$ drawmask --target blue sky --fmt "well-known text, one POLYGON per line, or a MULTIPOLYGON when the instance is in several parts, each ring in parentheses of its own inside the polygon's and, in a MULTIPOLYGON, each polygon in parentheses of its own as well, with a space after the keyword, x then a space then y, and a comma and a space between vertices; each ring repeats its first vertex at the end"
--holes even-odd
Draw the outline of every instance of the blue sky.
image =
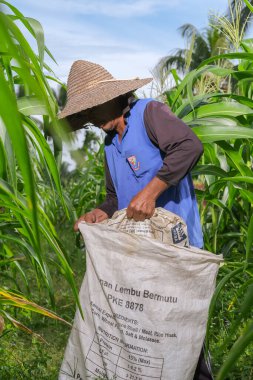
POLYGON ((33 17, 41 22, 45 32, 46 44, 58 62, 58 66, 54 65, 48 58, 47 61, 61 80, 66 81, 72 62, 78 59, 86 59, 103 65, 117 78, 149 77, 152 69, 160 58, 170 53, 173 48, 184 47, 184 42, 177 30, 183 23, 191 23, 200 29, 208 25, 208 14, 210 10, 221 13, 225 12, 228 6, 228 0, 104 0, 45 0, 35 1, 9 0, 26 16, 33 17))
MULTIPOLYGON (((55 65, 48 57, 46 61, 60 79, 66 82, 71 65, 76 59, 84 59, 101 64, 117 78, 151 77, 150 71, 162 57, 168 55, 174 48, 185 48, 185 42, 181 37, 177 29, 185 23, 192 23, 200 30, 208 25, 208 15, 210 11, 221 14, 225 13, 228 7, 228 0, 81 0, 9 0, 11 4, 17 7, 25 16, 34 18, 41 22, 45 33, 46 44, 59 64, 55 65)), ((78 131, 75 146, 78 147, 82 145, 83 137, 83 131, 78 131)), ((64 159, 74 167, 68 152, 70 148, 64 147, 64 159)), ((145 95, 150 96, 150 87, 145 87, 145 95)), ((141 89, 139 95, 143 95, 141 89)))

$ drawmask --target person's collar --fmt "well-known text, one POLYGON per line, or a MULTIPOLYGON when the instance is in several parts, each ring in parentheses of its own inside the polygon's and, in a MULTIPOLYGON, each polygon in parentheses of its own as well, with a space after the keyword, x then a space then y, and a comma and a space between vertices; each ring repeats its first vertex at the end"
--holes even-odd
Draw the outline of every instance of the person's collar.
POLYGON ((123 110, 123 116, 126 123, 126 120, 129 115, 129 113, 133 103, 136 101, 136 97, 134 95, 130 95, 128 99, 127 105, 123 110))

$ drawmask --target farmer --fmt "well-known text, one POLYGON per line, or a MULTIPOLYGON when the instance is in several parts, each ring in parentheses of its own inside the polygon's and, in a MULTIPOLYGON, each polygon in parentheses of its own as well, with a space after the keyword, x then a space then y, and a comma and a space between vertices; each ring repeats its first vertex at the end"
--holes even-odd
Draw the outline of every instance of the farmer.
MULTIPOLYGON (((198 209, 191 177, 189 173, 196 164, 203 152, 202 144, 190 128, 174 115, 166 105, 152 99, 136 99, 133 95, 134 91, 150 82, 151 78, 144 79, 118 80, 100 65, 86 61, 78 60, 72 66, 68 80, 68 98, 66 106, 60 114, 58 118, 66 118, 73 131, 82 128, 86 123, 91 123, 100 128, 106 133, 105 144, 106 200, 93 210, 79 217, 73 229, 78 230, 78 222, 83 221, 91 223, 97 223, 111 217, 116 210, 126 208, 127 217, 132 218, 136 221, 141 221, 152 216, 156 207, 162 207, 180 216, 187 224, 190 245, 201 248, 203 244, 203 240, 198 209)), ((204 380, 213 379, 207 368, 202 352, 194 379, 204 380)))

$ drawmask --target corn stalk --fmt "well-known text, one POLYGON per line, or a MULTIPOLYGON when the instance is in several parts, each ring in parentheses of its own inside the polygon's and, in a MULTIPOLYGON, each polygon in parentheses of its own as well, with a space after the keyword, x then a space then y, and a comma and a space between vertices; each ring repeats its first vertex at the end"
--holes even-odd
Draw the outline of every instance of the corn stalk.
MULTIPOLYGON (((29 287, 25 272, 22 268, 21 258, 27 261, 34 269, 38 285, 42 283, 46 286, 53 306, 55 302, 51 276, 48 263, 51 258, 45 251, 45 246, 56 256, 56 262, 69 284, 78 303, 78 295, 68 256, 60 242, 53 224, 47 214, 44 197, 45 193, 41 192, 42 183, 50 190, 47 195, 53 207, 59 201, 67 217, 69 213, 62 190, 57 162, 61 148, 59 142, 63 136, 63 127, 57 121, 58 106, 52 90, 49 83, 48 78, 53 79, 53 73, 44 62, 45 52, 53 59, 52 55, 45 46, 43 29, 39 22, 33 19, 27 18, 8 2, 1 0, 0 4, 9 10, 12 14, 0 11, 0 262, 4 263, 3 269, 15 267, 25 284, 29 287), (30 37, 36 41, 38 53, 34 51, 17 25, 17 21, 22 23, 30 37), (55 142, 55 155, 53 154, 45 137, 49 132, 55 142), (33 115, 40 115, 43 119, 44 135, 35 119, 33 115), (23 89, 24 95, 20 98, 17 92, 19 88, 23 89)), ((7 315, 6 310, 11 306, 9 297, 13 295, 6 290, 1 296, 0 313, 7 315)), ((6 271, 1 271, 3 280, 6 271)), ((38 313, 42 310, 35 306, 38 313)), ((15 278, 10 279, 15 283, 15 278)))

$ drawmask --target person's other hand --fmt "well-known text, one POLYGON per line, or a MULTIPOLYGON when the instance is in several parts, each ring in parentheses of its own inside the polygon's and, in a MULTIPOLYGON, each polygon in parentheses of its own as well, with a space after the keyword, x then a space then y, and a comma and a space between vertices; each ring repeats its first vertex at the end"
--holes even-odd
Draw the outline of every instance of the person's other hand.
POLYGON ((103 211, 99 209, 95 209, 85 214, 80 216, 78 220, 75 222, 74 227, 74 231, 77 232, 78 230, 78 223, 82 221, 84 221, 88 223, 99 223, 105 220, 106 219, 108 219, 108 214, 103 211))

